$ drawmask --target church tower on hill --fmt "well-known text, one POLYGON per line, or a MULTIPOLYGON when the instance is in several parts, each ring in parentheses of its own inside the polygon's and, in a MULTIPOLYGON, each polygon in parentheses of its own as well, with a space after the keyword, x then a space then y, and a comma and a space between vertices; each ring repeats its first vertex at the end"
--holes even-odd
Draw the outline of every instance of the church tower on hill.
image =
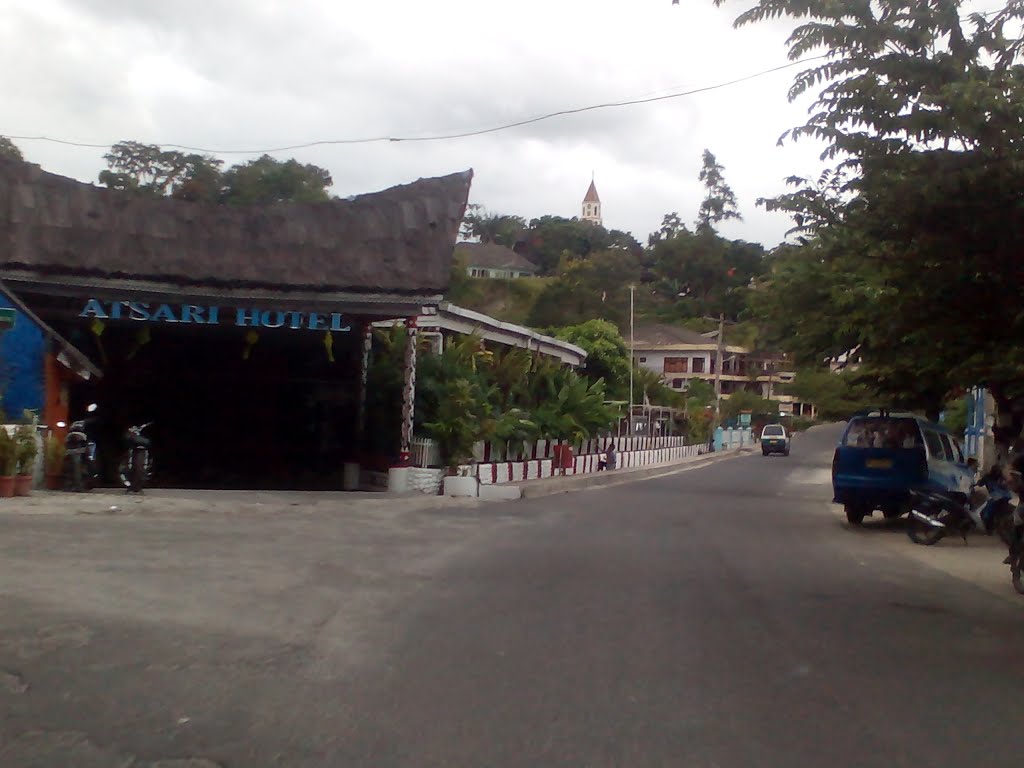
POLYGON ((601 209, 601 201, 594 182, 593 179, 583 200, 582 207, 582 220, 601 226, 603 225, 601 209))

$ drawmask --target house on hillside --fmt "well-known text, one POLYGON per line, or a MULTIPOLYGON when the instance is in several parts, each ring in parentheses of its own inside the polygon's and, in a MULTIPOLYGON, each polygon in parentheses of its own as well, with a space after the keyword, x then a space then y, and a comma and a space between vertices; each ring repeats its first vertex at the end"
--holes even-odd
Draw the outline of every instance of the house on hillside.
POLYGON ((537 269, 535 264, 522 255, 507 247, 490 243, 459 243, 455 249, 456 260, 465 268, 467 276, 479 278, 512 279, 536 275, 537 269))
MULTIPOLYGON (((718 349, 717 331, 702 333, 681 327, 661 324, 636 326, 633 343, 635 364, 658 373, 667 386, 677 391, 686 391, 695 378, 715 385, 718 349)), ((801 416, 813 416, 815 411, 813 404, 798 402, 794 397, 780 393, 780 385, 793 382, 795 375, 784 355, 731 344, 727 340, 722 349, 722 369, 719 378, 722 396, 726 398, 738 391, 750 391, 779 403, 780 412, 801 416)))

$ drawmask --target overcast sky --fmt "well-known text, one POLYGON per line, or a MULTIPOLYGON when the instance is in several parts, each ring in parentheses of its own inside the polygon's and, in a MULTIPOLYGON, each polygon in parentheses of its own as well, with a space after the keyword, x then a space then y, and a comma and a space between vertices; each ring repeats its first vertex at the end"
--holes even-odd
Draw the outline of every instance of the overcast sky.
MULTIPOLYGON (((749 0, 735 0, 720 8, 705 0, 563 0, 23 0, 0 0, 0 68, 4 74, 0 135, 46 135, 73 141, 108 144, 124 139, 224 149, 258 149, 313 141, 390 135, 411 136, 482 129, 560 109, 712 85, 787 63, 783 42, 791 26, 787 21, 735 30, 731 22, 749 0)), ((739 199, 744 220, 723 226, 725 235, 775 245, 790 225, 788 218, 756 208, 755 199, 780 192, 786 175, 818 173, 820 148, 810 143, 775 145, 781 132, 803 121, 808 103, 788 104, 785 94, 796 70, 787 70, 712 92, 656 103, 568 116, 479 137, 430 143, 323 146, 277 154, 326 167, 333 175, 335 193, 346 196, 473 167, 476 173, 471 200, 501 214, 575 216, 593 173, 604 205, 605 226, 631 231, 642 242, 670 210, 692 222, 702 197, 697 177, 703 148, 714 151, 739 199)), ((101 151, 19 139, 25 157, 52 171, 91 182, 104 166, 101 151)), ((229 164, 252 157, 221 155, 229 164)))

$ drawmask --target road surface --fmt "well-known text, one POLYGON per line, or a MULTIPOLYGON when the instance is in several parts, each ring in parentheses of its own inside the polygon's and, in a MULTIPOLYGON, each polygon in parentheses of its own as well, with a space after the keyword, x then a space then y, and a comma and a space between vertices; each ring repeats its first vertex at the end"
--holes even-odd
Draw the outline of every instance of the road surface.
POLYGON ((750 455, 644 482, 501 505, 360 519, 293 508, 266 513, 161 516, 0 516, 0 766, 252 767, 257 766, 692 766, 696 768, 1019 765, 1024 761, 1024 601, 988 591, 901 554, 892 527, 849 530, 825 485, 836 429, 827 427, 795 438, 790 458, 750 455))

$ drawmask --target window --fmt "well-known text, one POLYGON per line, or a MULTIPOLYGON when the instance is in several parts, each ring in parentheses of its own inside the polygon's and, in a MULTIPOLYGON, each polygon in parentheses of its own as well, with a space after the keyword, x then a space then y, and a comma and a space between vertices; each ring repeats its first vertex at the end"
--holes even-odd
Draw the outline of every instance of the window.
POLYGON ((664 361, 664 372, 669 373, 684 373, 688 372, 688 359, 683 357, 666 357, 664 361))
POLYGON ((705 369, 705 358, 693 358, 693 364, 692 369, 694 373, 703 373, 705 369))
POLYGON ((762 433, 762 437, 776 437, 778 438, 785 437, 785 431, 783 425, 770 425, 765 427, 762 433))
POLYGON ((647 362, 647 358, 645 357, 640 357, 639 360, 640 363, 644 363, 647 362))
POLYGON ((942 443, 944 455, 947 461, 955 461, 956 457, 955 451, 948 435, 940 432, 940 438, 942 443))
POLYGON ((675 389, 683 389, 684 380, 680 378, 675 378, 672 382, 672 387, 675 389))
POLYGON ((962 446, 959 440, 951 437, 951 441, 956 454, 956 459, 958 463, 965 463, 966 461, 962 446))
POLYGON ((931 430, 925 430, 925 440, 928 450, 929 456, 936 458, 940 458, 944 457, 944 451, 941 439, 937 433, 931 430))
MULTIPOLYGON (((873 417, 859 417, 851 420, 849 428, 843 440, 843 445, 861 447, 913 448, 921 446, 922 442, 921 435, 915 420, 911 418, 873 417)), ((937 435, 933 434, 936 440, 936 447, 929 446, 937 456, 942 456, 944 452, 937 435)))

